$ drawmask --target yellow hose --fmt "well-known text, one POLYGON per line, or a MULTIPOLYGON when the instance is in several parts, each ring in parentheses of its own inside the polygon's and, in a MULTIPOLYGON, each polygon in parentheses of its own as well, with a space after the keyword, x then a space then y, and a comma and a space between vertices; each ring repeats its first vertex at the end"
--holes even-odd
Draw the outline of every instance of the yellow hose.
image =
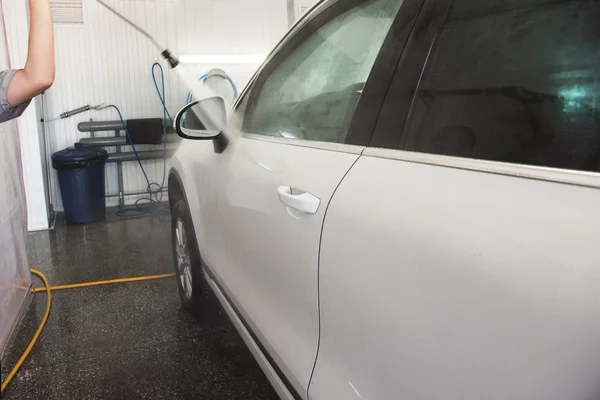
MULTIPOLYGON (((0 389, 0 393, 4 392, 4 391, 19 369, 31 351, 33 347, 37 341, 44 328, 49 316, 51 307, 51 292, 49 289, 47 292, 47 301, 45 313, 41 323, 38 329, 29 344, 27 348, 20 358, 15 366, 11 371, 5 380, 1 385, 0 389)), ((46 277, 39 271, 32 269, 31 268, 31 272, 41 278, 46 288, 49 288, 50 286, 46 277)))
POLYGON ((117 279, 84 283, 64 285, 40 288, 36 288, 32 291, 35 293, 44 292, 48 290, 54 291, 61 290, 79 288, 89 287, 101 285, 136 282, 174 277, 176 273, 170 273, 168 274, 156 275, 150 276, 130 278, 117 279))
POLYGON ((45 313, 41 323, 39 327, 27 348, 15 366, 11 371, 7 377, 2 383, 0 389, 0 393, 4 392, 5 389, 18 371, 29 354, 37 341, 44 328, 49 316, 52 302, 51 295, 52 291, 87 287, 120 283, 125 283, 161 279, 174 277, 176 273, 140 277, 119 279, 100 281, 66 285, 54 286, 50 286, 46 277, 39 271, 32 269, 30 272, 40 277, 44 283, 44 288, 34 288, 33 293, 47 292, 47 303, 45 313))

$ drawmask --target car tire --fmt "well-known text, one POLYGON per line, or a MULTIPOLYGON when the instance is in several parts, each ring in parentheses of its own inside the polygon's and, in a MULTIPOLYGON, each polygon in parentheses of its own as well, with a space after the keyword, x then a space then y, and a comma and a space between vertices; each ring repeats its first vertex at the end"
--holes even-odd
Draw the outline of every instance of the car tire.
POLYGON ((204 294, 206 286, 206 282, 203 274, 200 254, 192 221, 187 203, 183 200, 179 200, 173 206, 171 210, 171 237, 176 277, 179 291, 183 306, 186 310, 191 311, 195 310, 198 306, 204 294))

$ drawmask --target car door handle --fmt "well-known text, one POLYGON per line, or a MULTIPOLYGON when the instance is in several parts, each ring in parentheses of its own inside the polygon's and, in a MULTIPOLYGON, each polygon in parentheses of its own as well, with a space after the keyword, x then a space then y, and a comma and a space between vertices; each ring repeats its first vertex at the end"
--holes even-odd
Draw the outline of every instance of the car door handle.
POLYGON ((320 199, 312 194, 305 192, 297 195, 293 194, 291 187, 287 186, 279 186, 278 191, 280 201, 288 207, 289 207, 307 214, 316 214, 319 208, 320 204, 320 199))

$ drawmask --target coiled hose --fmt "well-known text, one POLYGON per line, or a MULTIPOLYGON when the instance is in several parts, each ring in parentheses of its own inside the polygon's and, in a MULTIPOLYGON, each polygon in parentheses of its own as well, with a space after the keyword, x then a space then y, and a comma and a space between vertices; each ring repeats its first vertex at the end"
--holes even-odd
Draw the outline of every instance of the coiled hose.
MULTIPOLYGON (((233 90, 233 101, 234 103, 238 96, 238 91, 237 87, 229 75, 226 74, 226 78, 227 80, 230 84, 233 90)), ((193 93, 194 92, 190 91, 187 96, 186 103, 187 104, 191 103, 193 100, 193 93)), ((203 82, 205 85, 208 78, 208 74, 203 74, 198 80, 203 82)))
POLYGON ((117 106, 113 105, 108 106, 116 110, 128 140, 131 145, 137 161, 146 181, 148 196, 139 198, 133 206, 120 209, 116 214, 121 217, 136 217, 152 213, 163 214, 167 214, 170 212, 160 205, 163 197, 167 172, 166 170, 167 158, 167 117, 174 126, 174 121, 168 110, 166 105, 164 69, 160 63, 154 63, 152 67, 152 76, 155 88, 161 102, 163 109, 163 149, 164 153, 163 162, 163 175, 161 183, 151 182, 138 154, 135 146, 132 140, 121 112, 117 106), (159 84, 157 80, 156 71, 157 66, 160 71, 161 86, 159 89, 159 84), (143 207, 139 204, 148 203, 143 207))

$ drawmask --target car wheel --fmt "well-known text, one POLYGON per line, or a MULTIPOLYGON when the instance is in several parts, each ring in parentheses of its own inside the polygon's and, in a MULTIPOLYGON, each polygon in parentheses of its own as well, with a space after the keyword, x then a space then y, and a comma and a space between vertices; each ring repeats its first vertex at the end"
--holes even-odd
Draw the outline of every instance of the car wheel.
POLYGON ((176 202, 171 211, 171 227, 172 245, 177 283, 180 295, 184 308, 191 311, 196 307, 203 295, 205 284, 205 280, 202 272, 201 259, 195 234, 188 206, 184 200, 180 200, 176 202))

